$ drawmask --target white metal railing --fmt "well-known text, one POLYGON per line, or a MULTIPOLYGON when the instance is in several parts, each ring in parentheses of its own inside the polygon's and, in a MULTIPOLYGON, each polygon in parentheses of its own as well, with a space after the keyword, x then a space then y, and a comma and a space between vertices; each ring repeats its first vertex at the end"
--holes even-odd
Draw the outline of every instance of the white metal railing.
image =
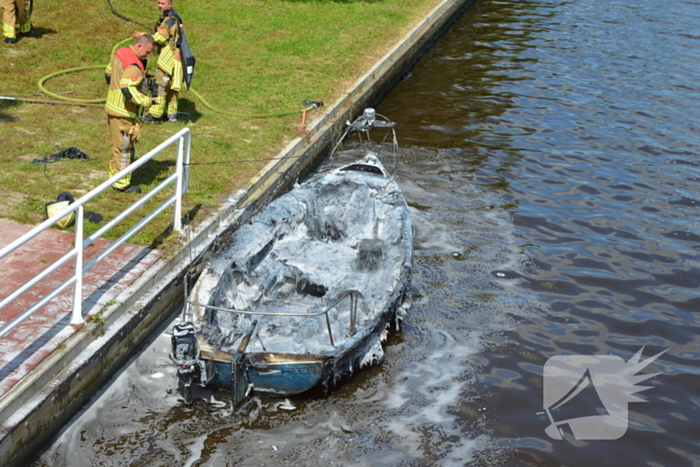
MULTIPOLYGON (((199 306, 204 308, 236 314, 284 317, 315 317, 325 315, 329 338, 331 346, 335 348, 333 337, 329 312, 347 297, 350 297, 350 319, 347 336, 351 336, 355 334, 356 319, 357 315, 358 299, 365 299, 361 292, 352 289, 346 291, 335 297, 331 303, 321 312, 310 312, 306 313, 296 312, 266 312, 246 310, 240 310, 218 307, 197 302, 186 299, 186 305, 199 306)), ((182 322, 193 322, 193 319, 191 307, 184 307, 182 315, 182 322)))
POLYGON ((182 194, 187 191, 190 152, 191 132, 189 128, 184 128, 117 174, 71 204, 62 212, 48 219, 24 235, 0 250, 0 259, 10 254, 51 227, 71 212, 75 212, 75 239, 73 249, 25 284, 0 301, 0 311, 24 293, 70 260, 75 258, 74 272, 71 277, 0 329, 0 338, 6 335, 27 318, 73 284, 74 285, 72 317, 71 324, 83 324, 82 307, 82 283, 84 274, 127 240, 170 205, 174 204, 174 219, 173 228, 177 231, 181 231, 182 203, 182 194), (113 184, 128 174, 133 172, 177 142, 177 155, 175 172, 142 196, 129 207, 92 234, 85 238, 83 230, 84 205, 105 191, 110 189, 113 184), (137 223, 87 264, 83 265, 83 253, 84 249, 172 183, 175 182, 175 193, 137 223))

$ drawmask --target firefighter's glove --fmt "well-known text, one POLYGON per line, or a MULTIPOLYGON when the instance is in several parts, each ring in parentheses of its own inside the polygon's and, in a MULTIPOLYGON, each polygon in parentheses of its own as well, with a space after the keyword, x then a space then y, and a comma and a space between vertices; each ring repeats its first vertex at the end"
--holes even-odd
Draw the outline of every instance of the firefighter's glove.
POLYGON ((111 81, 111 75, 110 75, 106 73, 105 74, 105 80, 107 85, 110 85, 111 81))
POLYGON ((139 122, 136 122, 134 126, 130 129, 128 134, 132 140, 132 141, 137 142, 140 140, 141 134, 141 126, 139 122))

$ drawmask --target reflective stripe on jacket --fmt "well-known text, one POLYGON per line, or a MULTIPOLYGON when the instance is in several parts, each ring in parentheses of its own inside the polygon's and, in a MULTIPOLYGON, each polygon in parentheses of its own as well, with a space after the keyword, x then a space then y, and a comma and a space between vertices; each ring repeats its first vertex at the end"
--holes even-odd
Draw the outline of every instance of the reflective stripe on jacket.
POLYGON ((156 31, 153 37, 159 48, 159 54, 157 64, 158 67, 172 77, 176 66, 176 61, 179 60, 179 50, 177 46, 179 35, 178 22, 175 16, 170 15, 171 9, 162 15, 156 26, 156 31))
POLYGON ((138 117, 139 106, 146 107, 150 102, 150 98, 138 90, 144 78, 144 65, 132 47, 125 47, 116 51, 105 71, 106 74, 111 76, 105 109, 108 115, 134 118, 138 117))

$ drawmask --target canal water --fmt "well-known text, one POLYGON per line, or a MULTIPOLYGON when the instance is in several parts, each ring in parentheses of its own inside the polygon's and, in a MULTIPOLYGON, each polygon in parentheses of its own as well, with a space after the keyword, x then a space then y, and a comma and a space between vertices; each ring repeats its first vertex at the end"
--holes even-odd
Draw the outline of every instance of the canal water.
POLYGON ((493 465, 574 466, 700 466, 700 288, 700 146, 697 110, 700 106, 700 4, 696 1, 659 2, 650 0, 509 1, 477 0, 377 107, 377 112, 397 121, 400 146, 397 176, 411 207, 416 230, 413 281, 413 306, 400 333, 389 336, 384 363, 361 373, 323 397, 254 400, 242 413, 232 412, 226 392, 200 393, 193 407, 183 405, 170 360, 167 329, 150 343, 45 450, 34 466, 174 466, 276 465, 429 466, 493 465), (637 352, 642 361, 663 352, 657 359, 635 366, 637 352), (633 390, 649 387, 634 398, 620 392, 633 390), (619 381, 617 385, 601 380, 600 374, 619 381), (573 403, 575 410, 565 411, 564 401, 573 403))

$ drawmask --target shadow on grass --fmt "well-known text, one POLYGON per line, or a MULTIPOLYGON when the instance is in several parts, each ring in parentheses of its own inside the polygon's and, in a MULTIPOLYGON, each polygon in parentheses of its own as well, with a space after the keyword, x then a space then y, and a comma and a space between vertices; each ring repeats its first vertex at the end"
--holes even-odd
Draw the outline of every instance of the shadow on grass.
POLYGON ((18 105, 17 101, 0 100, 0 122, 13 122, 19 120, 19 118, 6 112, 7 112, 18 105))
MULTIPOLYGON (((202 204, 197 204, 182 216, 182 227, 193 226, 202 207, 202 204)), ((154 238, 152 242, 148 245, 148 248, 157 249, 161 245, 172 235, 173 231, 172 225, 171 225, 158 235, 154 238)))
POLYGON ((136 185, 150 185, 159 183, 169 176, 172 171, 171 168, 176 165, 176 161, 171 159, 165 160, 160 160, 152 159, 135 171, 132 175, 132 183, 136 185))
POLYGON ((178 108, 178 121, 185 123, 196 123, 201 117, 203 114, 196 110, 194 102, 187 99, 179 99, 178 108))
POLYGON ((57 33, 57 31, 49 28, 43 27, 38 27, 34 26, 31 32, 27 34, 22 34, 18 35, 18 43, 21 43, 22 40, 28 38, 41 38, 46 35, 52 35, 57 33))

